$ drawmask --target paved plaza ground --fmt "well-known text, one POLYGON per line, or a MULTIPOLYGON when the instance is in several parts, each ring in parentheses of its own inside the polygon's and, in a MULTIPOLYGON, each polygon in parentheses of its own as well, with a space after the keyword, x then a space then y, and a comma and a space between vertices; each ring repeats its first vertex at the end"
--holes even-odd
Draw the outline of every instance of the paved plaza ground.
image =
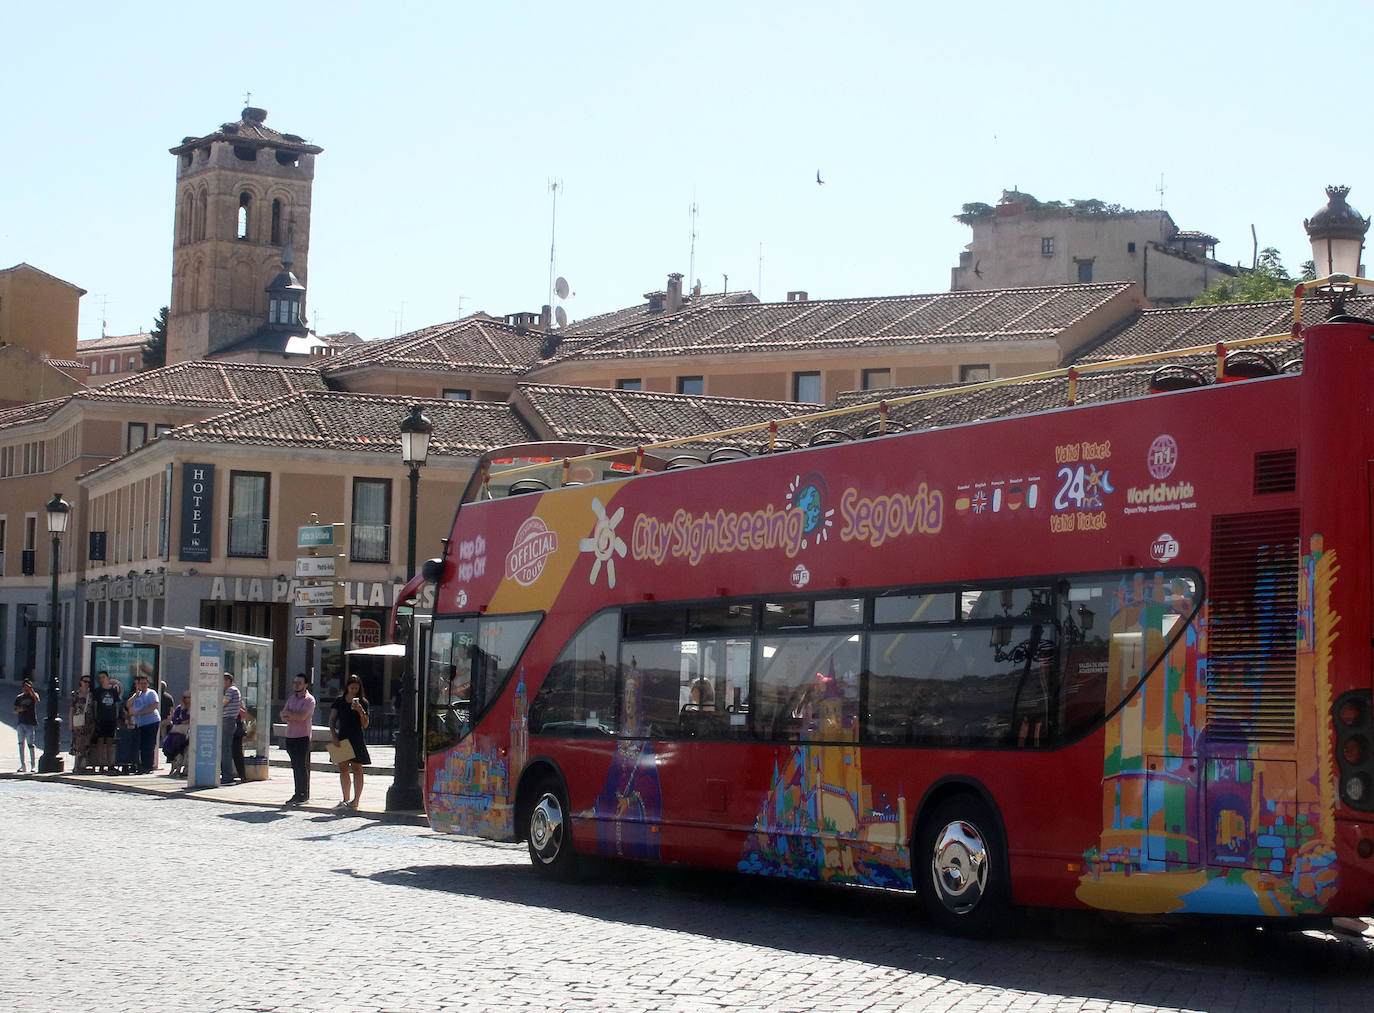
MULTIPOLYGON (((1095 915, 1033 913, 1011 919, 1002 938, 982 942, 947 938, 923 923, 908 896, 793 885, 744 876, 596 863, 577 884, 548 883, 534 876, 522 846, 436 835, 415 818, 384 815, 385 775, 367 782, 377 807, 357 814, 282 808, 291 786, 288 770, 275 767, 270 781, 188 793, 165 778, 15 776, 13 731, 0 727, 0 852, 6 859, 0 918, 7 958, 0 979, 0 1010, 29 1011, 359 1011, 382 1010, 864 1011, 1363 1010, 1374 991, 1374 938, 1257 928, 1234 922, 1121 923, 1095 915)), ((338 780, 316 773, 316 796, 332 804, 338 780)))

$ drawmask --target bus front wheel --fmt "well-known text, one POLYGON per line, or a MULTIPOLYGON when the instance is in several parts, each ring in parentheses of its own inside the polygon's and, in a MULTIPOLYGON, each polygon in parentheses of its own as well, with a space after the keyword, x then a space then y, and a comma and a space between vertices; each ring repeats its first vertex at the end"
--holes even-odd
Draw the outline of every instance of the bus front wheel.
POLYGON ((919 871, 918 899, 928 918, 945 930, 961 935, 978 936, 990 934, 998 927, 1007 907, 1006 861, 1000 832, 989 806, 973 795, 960 795, 940 803, 921 825, 915 859, 919 871))
POLYGON ((575 870, 575 857, 568 818, 569 811, 566 789, 559 778, 547 777, 537 785, 534 794, 534 803, 530 812, 527 838, 530 857, 536 871, 551 878, 571 879, 575 870))

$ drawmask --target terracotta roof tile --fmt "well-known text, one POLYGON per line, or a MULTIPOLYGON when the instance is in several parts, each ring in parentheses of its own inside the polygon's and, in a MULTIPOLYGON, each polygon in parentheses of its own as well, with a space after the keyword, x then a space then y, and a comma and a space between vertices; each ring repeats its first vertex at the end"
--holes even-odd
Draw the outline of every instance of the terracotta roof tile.
MULTIPOLYGON (((554 438, 628 446, 706 433, 819 411, 821 406, 778 401, 728 398, 524 383, 517 387, 535 415, 554 438)), ((766 434, 760 433, 751 442, 766 441, 766 434)))
POLYGON ((517 375, 538 362, 546 340, 545 332, 536 329, 520 328, 487 318, 470 317, 459 321, 435 325, 394 338, 369 341, 334 355, 322 367, 323 374, 332 377, 362 368, 395 368, 517 375))
POLYGON ((400 453, 399 423, 417 403, 434 426, 429 448, 430 456, 469 456, 497 446, 530 441, 532 435, 509 404, 501 403, 381 396, 314 389, 231 411, 171 430, 162 439, 187 442, 400 453))
POLYGON ((293 367, 195 360, 137 373, 105 385, 76 393, 73 397, 95 401, 153 401, 190 407, 224 405, 254 404, 289 393, 326 388, 318 369, 311 367, 293 367))
MULTIPOLYGON (((670 316, 662 311, 652 312, 647 301, 639 305, 605 313, 572 322, 556 332, 565 338, 598 336, 670 316)), ((730 293, 704 293, 698 296, 685 296, 683 306, 671 316, 677 317, 713 306, 746 303, 757 304, 759 300, 750 291, 741 291, 730 293)))
POLYGON ((240 121, 223 123, 218 130, 199 138, 185 137, 180 145, 170 149, 170 153, 177 154, 217 141, 222 141, 256 148, 271 147, 283 150, 314 154, 322 153, 323 149, 294 134, 282 133, 265 126, 266 110, 250 107, 243 109, 240 121))
POLYGON ((577 346, 560 347, 557 360, 686 355, 766 348, 770 350, 860 347, 869 345, 1023 340, 1050 337, 1129 288, 1129 282, 872 298, 712 306, 691 314, 650 322, 577 346))

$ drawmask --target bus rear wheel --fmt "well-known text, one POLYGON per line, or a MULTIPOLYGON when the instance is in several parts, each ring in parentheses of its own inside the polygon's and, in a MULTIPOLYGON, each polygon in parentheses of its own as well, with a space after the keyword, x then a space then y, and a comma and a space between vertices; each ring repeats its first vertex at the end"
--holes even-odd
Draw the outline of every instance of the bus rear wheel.
POLYGON ((1007 908, 1006 857, 998 826, 988 805, 973 795, 960 795, 942 802, 921 824, 914 860, 918 870, 918 898, 928 918, 945 930, 959 935, 976 936, 989 935, 999 927, 1007 908))
POLYGON ((576 860, 568 817, 569 811, 566 789, 560 778, 549 776, 538 783, 533 794, 534 802, 530 812, 527 833, 528 848, 532 864, 537 872, 550 878, 570 880, 575 874, 576 860))

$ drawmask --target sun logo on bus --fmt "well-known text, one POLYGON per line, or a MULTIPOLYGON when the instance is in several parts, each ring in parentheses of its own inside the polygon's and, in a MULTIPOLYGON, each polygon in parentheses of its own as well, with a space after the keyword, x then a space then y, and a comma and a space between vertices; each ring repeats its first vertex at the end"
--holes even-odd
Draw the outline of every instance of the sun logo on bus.
POLYGON ((803 532, 802 548, 807 548, 809 540, 817 544, 828 539, 829 530, 833 523, 834 508, 826 510, 827 486, 820 475, 813 473, 803 478, 796 476, 790 484, 787 496, 788 507, 802 511, 803 517, 803 532))
POLYGON ((605 564, 609 588, 614 588, 616 582, 614 556, 626 557, 627 545, 616 533, 615 529, 623 518, 625 511, 623 506, 608 518, 600 499, 593 498, 591 506, 597 520, 591 537, 581 539, 579 544, 580 552, 593 552, 595 559, 589 577, 589 584, 596 584, 603 563, 605 564))

